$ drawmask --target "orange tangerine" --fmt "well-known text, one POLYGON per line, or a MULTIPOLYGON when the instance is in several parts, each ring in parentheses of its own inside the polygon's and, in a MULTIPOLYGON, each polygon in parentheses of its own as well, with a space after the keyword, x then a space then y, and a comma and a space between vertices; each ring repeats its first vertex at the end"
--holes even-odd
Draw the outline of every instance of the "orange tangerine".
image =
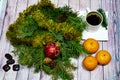
POLYGON ((85 50, 92 54, 96 52, 97 52, 98 48, 99 50, 99 45, 98 41, 92 38, 89 38, 83 42, 83 46, 85 50))
POLYGON ((92 56, 88 56, 86 57, 85 57, 83 61, 82 62, 82 63, 84 67, 85 68, 90 71, 95 69, 97 67, 98 63, 96 58, 92 56))
POLYGON ((105 50, 101 50, 96 54, 96 58, 99 64, 104 65, 108 64, 111 60, 111 56, 109 52, 105 50))

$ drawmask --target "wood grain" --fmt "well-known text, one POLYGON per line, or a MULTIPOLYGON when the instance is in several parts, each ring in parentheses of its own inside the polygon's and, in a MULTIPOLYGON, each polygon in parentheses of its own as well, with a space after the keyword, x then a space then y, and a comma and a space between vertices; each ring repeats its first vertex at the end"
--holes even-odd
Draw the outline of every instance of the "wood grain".
MULTIPOLYGON (((91 75, 90 77, 90 71, 88 71, 82 66, 82 62, 85 57, 84 56, 80 56, 80 58, 78 60, 78 80, 90 80, 91 75)), ((79 4, 80 2, 79 9, 82 10, 86 10, 86 8, 90 8, 90 0, 89 1, 81 0, 80 0, 79 4)), ((83 42, 84 41, 80 42, 83 43, 83 42)))
MULTIPOLYGON (((2 47, 2 48, 1 51, 0 49, 1 53, 2 58, 0 58, 4 61, 0 61, 0 62, 4 62, 2 63, 1 64, 1 68, 3 67, 4 64, 5 66, 6 60, 4 57, 5 53, 9 53, 10 48, 10 44, 6 39, 6 38, 5 34, 10 23, 12 23, 14 19, 15 12, 16 6, 16 2, 18 1, 15 0, 14 2, 8 1, 6 5, 7 5, 6 14, 3 28, 4 33, 3 33, 1 37, 1 41, 0 45, 4 45, 0 47, 2 47), (3 52, 2 50, 3 48, 4 50, 3 52), (4 46, 6 47, 3 47, 4 46)), ((11 65, 11 70, 10 71, 6 73, 1 69, 1 72, 0 70, 0 75, 1 77, 0 78, 0 80, 15 80, 16 76, 16 73, 18 72, 14 72, 12 71, 12 67, 11 65), (5 75, 3 76, 2 77, 1 75, 5 75), (11 75, 12 73, 12 77, 11 75)))
POLYGON ((17 4, 16 13, 16 17, 18 17, 20 12, 21 12, 26 9, 26 8, 28 5, 28 1, 26 0, 18 0, 16 4, 17 4))
MULTIPOLYGON (((15 18, 18 18, 20 11, 21 13, 24 9, 25 11, 25 9, 28 5, 28 1, 26 0, 17 0, 17 1, 16 5, 17 3, 16 10, 15 18)), ((17 72, 16 79, 14 80, 27 80, 28 79, 29 69, 26 67, 21 66, 20 70, 21 69, 18 73, 17 72)))
POLYGON ((65 1, 61 0, 58 0, 58 5, 56 6, 61 7, 67 5, 68 5, 68 0, 63 0, 65 1))
POLYGON ((39 0, 28 0, 27 4, 29 4, 27 6, 33 5, 38 3, 36 2, 39 2, 39 0))
MULTIPOLYGON (((111 62, 107 65, 103 66, 99 65, 94 71, 87 71, 82 65, 82 61, 84 58, 84 56, 79 57, 79 59, 78 60, 74 59, 72 59, 72 63, 76 66, 78 67, 78 69, 74 71, 73 70, 74 78, 73 80, 111 80, 120 80, 120 8, 119 3, 120 5, 120 0, 51 0, 55 5, 57 7, 61 7, 67 5, 69 5, 74 11, 81 10, 86 10, 86 8, 90 8, 91 10, 95 10, 99 8, 103 8, 106 11, 108 11, 108 28, 109 40, 106 42, 101 41, 100 44, 100 50, 104 49, 109 51, 112 57, 112 58, 111 62)), ((18 63, 17 60, 18 60, 17 56, 14 56, 13 52, 12 54, 13 47, 6 38, 6 32, 9 26, 9 24, 13 23, 17 18, 19 14, 19 12, 21 12, 26 9, 26 7, 30 6, 31 5, 36 4, 39 0, 0 0, 0 80, 52 80, 50 75, 48 75, 42 71, 41 71, 38 73, 34 73, 34 69, 33 67, 29 69, 27 67, 23 66, 22 65, 20 71, 16 72, 15 72, 11 69, 9 72, 4 72, 2 68, 3 66, 4 64, 5 66, 6 61, 5 56, 4 58, 5 53, 10 53, 16 61, 16 63, 18 63)), ((95 53, 94 55, 91 56, 95 56, 95 53)), ((10 67, 12 68, 12 66, 10 67)))
POLYGON ((116 33, 116 27, 114 23, 115 18, 114 17, 114 10, 115 6, 114 8, 115 5, 112 4, 114 4, 114 0, 113 2, 109 2, 109 4, 107 0, 102 3, 103 4, 107 4, 106 3, 110 5, 108 6, 109 5, 104 6, 104 5, 101 7, 103 8, 107 10, 108 10, 109 14, 108 20, 110 21, 108 21, 109 23, 108 27, 109 31, 109 41, 107 42, 103 42, 103 45, 104 49, 109 51, 112 57, 112 59, 110 63, 108 65, 104 66, 104 80, 111 80, 109 79, 114 80, 119 80, 116 73, 116 62, 117 62, 115 57, 116 55, 116 49, 115 51, 116 47, 115 49, 116 43, 115 45, 116 41, 115 35, 116 33))
POLYGON ((86 0, 88 1, 82 0, 80 0, 79 4, 80 2, 80 7, 79 5, 81 11, 82 10, 86 10, 86 8, 90 8, 91 6, 90 7, 91 3, 91 0, 86 0))
POLYGON ((7 0, 1 0, 0 3, 0 38, 2 34, 3 27, 4 23, 3 25, 5 16, 7 4, 7 0))
MULTIPOLYGON (((95 79, 102 80, 104 75, 103 73, 104 71, 103 70, 103 66, 99 65, 98 66, 95 70, 91 71, 91 80, 97 80, 95 79)), ((100 8, 101 8, 102 4, 101 5, 102 1, 103 0, 91 0, 91 6, 90 4, 91 8, 90 6, 91 10, 96 10, 100 8)), ((103 49, 103 47, 102 42, 99 42, 99 45, 100 47, 98 51, 103 49)), ((95 56, 97 53, 97 52, 93 55, 95 56)))
POLYGON ((116 11, 115 16, 116 16, 115 23, 117 28, 116 29, 116 45, 115 49, 117 56, 116 54, 116 58, 117 62, 115 62, 116 64, 116 71, 118 78, 118 80, 120 80, 120 39, 119 41, 120 37, 120 31, 119 33, 120 29, 120 26, 119 28, 120 24, 120 6, 117 5, 120 4, 120 1, 118 0, 116 1, 115 2, 115 13, 116 11))
POLYGON ((69 6, 73 9, 71 10, 77 11, 81 8, 79 7, 80 5, 80 1, 78 0, 73 1, 75 0, 69 0, 69 6))

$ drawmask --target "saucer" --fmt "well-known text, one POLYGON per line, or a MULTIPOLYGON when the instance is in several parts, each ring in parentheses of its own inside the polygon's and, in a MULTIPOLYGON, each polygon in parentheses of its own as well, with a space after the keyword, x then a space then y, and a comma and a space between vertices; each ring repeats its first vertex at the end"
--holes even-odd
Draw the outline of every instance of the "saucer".
MULTIPOLYGON (((106 28, 102 27, 102 24, 97 31, 93 32, 89 32, 85 30, 84 30, 82 34, 82 38, 83 40, 89 38, 93 38, 100 41, 108 41, 108 29, 104 29, 106 28)), ((79 15, 80 16, 81 16, 85 17, 86 13, 86 11, 78 11, 79 15)), ((108 19, 108 12, 106 12, 106 15, 108 19)), ((107 27, 108 27, 108 26, 107 25, 107 27)))

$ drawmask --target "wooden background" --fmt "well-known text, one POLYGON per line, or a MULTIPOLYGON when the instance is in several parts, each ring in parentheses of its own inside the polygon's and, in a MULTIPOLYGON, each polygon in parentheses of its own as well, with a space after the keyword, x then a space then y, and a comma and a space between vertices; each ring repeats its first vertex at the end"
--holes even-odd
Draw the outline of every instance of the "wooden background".
MULTIPOLYGON (((108 16, 109 16, 108 19, 109 24, 108 26, 109 36, 109 40, 106 42, 102 41, 98 42, 100 43, 100 49, 104 49, 109 51, 112 56, 112 60, 108 65, 104 66, 99 65, 95 70, 91 71, 87 71, 84 69, 83 68, 81 63, 84 57, 80 57, 78 60, 73 60, 73 63, 79 68, 75 71, 73 71, 74 77, 74 79, 72 80, 120 80, 120 0, 51 0, 57 7, 61 6, 68 5, 74 10, 84 10, 87 8, 89 8, 93 10, 100 8, 102 8, 109 13, 108 16)), ((5 53, 9 53, 13 55, 14 54, 10 52, 14 49, 13 48, 10 44, 9 41, 6 40, 6 35, 5 35, 9 25, 10 24, 14 22, 18 16, 18 13, 24 10, 28 6, 29 6, 38 2, 38 0, 0 0, 0 80, 51 80, 51 76, 46 75, 43 71, 41 71, 38 73, 37 74, 33 73, 34 68, 29 69, 26 67, 21 66, 21 67, 20 71, 16 72, 11 70, 7 72, 4 72, 2 68, 6 61, 5 56, 4 58, 5 53)), ((17 57, 14 56, 14 58, 17 62, 17 57)))

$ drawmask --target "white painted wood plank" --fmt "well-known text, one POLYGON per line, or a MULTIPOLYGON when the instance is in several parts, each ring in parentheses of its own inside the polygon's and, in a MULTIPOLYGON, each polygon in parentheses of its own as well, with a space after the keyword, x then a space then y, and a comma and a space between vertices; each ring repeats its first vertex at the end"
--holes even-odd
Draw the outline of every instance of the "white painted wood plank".
POLYGON ((58 7, 62 7, 68 5, 68 0, 63 0, 65 1, 61 0, 58 0, 58 7))
MULTIPOLYGON (((85 57, 86 56, 80 56, 79 60, 78 61, 78 80, 90 80, 91 75, 89 70, 88 72, 84 67, 83 68, 82 62, 85 57)), ((86 8, 90 8, 90 0, 84 1, 86 0, 80 0, 79 5, 79 10, 86 10, 86 8)), ((83 43, 83 41, 80 42, 83 43)))
MULTIPOLYGON (((9 46, 6 46, 3 52, 2 52, 5 55, 5 53, 9 53, 9 50, 10 50, 10 43, 6 40, 6 32, 10 23, 14 20, 15 10, 16 9, 16 5, 13 6, 13 4, 16 4, 16 1, 12 2, 11 1, 8 1, 8 6, 6 12, 7 13, 5 18, 5 25, 4 25, 4 30, 3 30, 3 33, 2 33, 3 35, 2 35, 2 40, 1 41, 3 40, 3 42, 1 42, 1 45, 3 45, 4 44, 5 45, 5 44, 9 46), (8 50, 7 48, 9 48, 8 50), (12 4, 12 3, 14 3, 12 4)), ((4 77, 1 76, 1 78, 3 78, 3 80, 15 80, 16 77, 16 74, 17 72, 15 72, 12 70, 12 66, 11 66, 11 69, 8 72, 5 73, 4 71, 2 70, 2 72, 0 72, 1 74, 4 74, 4 77)), ((6 62, 6 60, 3 58, 4 61, 0 61, 0 62, 4 63, 2 64, 1 69, 2 69, 3 65, 5 65, 6 62)), ((14 56, 13 56, 14 59, 14 56)), ((10 53, 10 54, 12 54, 10 53)), ((4 56, 3 56, 4 57, 4 56)), ((2 80, 2 79, 1 80, 2 80)))
POLYGON ((117 77, 118 79, 117 74, 117 68, 116 63, 118 63, 118 61, 116 59, 116 55, 115 42, 115 37, 114 33, 115 29, 114 31, 115 26, 116 25, 112 23, 108 23, 110 24, 109 27, 109 32, 110 30, 109 35, 109 42, 105 43, 104 44, 104 49, 108 50, 110 53, 112 57, 112 59, 110 63, 108 65, 104 66, 104 79, 107 80, 113 79, 114 80, 118 80, 117 77))
MULTIPOLYGON (((99 80, 103 80, 103 75, 104 77, 103 70, 103 66, 99 65, 98 64, 97 68, 92 71, 91 72, 91 80, 97 80, 95 79, 99 80)), ((94 56, 96 55, 98 51, 103 49, 103 45, 102 42, 99 42, 99 49, 95 54, 91 55, 94 56)))
POLYGON ((51 0, 52 4, 53 2, 56 8, 58 5, 58 0, 51 0))
POLYGON ((43 71, 41 71, 40 76, 40 80, 52 80, 52 76, 48 75, 43 71))
POLYGON ((108 50, 110 53, 112 57, 112 59, 110 63, 108 65, 104 66, 104 80, 111 80, 109 79, 116 80, 120 80, 118 78, 117 69, 117 65, 115 64, 119 64, 119 60, 118 62, 116 56, 117 56, 116 49, 116 47, 117 49, 116 44, 119 44, 115 42, 117 42, 116 39, 116 30, 118 27, 119 26, 116 27, 116 24, 114 22, 116 19, 115 15, 114 17, 114 12, 112 12, 116 9, 115 4, 116 6, 115 1, 109 1, 105 0, 103 1, 102 2, 102 8, 106 10, 108 10, 109 14, 108 21, 109 25, 108 23, 109 37, 109 41, 105 43, 106 42, 102 43, 105 45, 103 45, 104 49, 108 50), (110 5, 109 6, 109 7, 106 6, 110 5), (110 4, 105 4, 108 3, 110 4))
MULTIPOLYGON (((0 80, 3 80, 4 78, 6 73, 2 68, 6 63, 7 59, 4 57, 5 53, 7 53, 9 49, 9 44, 7 42, 3 42, 4 45, 1 47, 0 54, 1 58, 0 56, 0 80)), ((1 45, 1 44, 0 43, 0 45, 1 45)))
MULTIPOLYGON (((9 24, 13 23, 13 21, 15 21, 16 18, 15 16, 16 15, 16 6, 18 5, 16 3, 17 3, 17 0, 11 1, 10 0, 8 1, 8 7, 7 7, 7 11, 6 11, 8 16, 9 16, 8 19, 9 20, 9 24)), ((4 80, 16 80, 17 71, 14 71, 12 70, 12 65, 11 65, 11 70, 7 72, 4 77, 4 80)), ((11 53, 13 49, 13 47, 11 45, 9 46, 10 48, 8 52, 10 54, 13 56, 13 58, 15 60, 15 64, 17 63, 17 57, 16 56, 15 57, 13 53, 11 53)), ((9 25, 7 25, 6 27, 9 27, 9 25)), ((6 32, 4 34, 6 34, 6 32)), ((9 43, 10 44, 10 43, 9 43)))
MULTIPOLYGON (((99 65, 98 66, 95 70, 91 71, 91 80, 97 80, 95 79, 99 80, 103 80, 103 75, 104 77, 103 70, 103 66, 99 65)), ((101 0, 91 0, 91 6, 90 4, 91 8, 90 9, 92 10, 96 10, 101 7, 101 0)), ((103 46, 102 42, 99 42, 99 45, 100 47, 98 51, 103 49, 103 46)), ((95 53, 94 56, 96 55, 95 53)))
MULTIPOLYGON (((27 80, 28 79, 29 69, 25 66, 20 66, 20 70, 17 74, 16 80, 27 80)), ((19 12, 21 12, 26 9, 28 2, 27 4, 27 0, 18 0, 17 5, 16 12, 16 16, 15 17, 17 18, 19 14, 19 12)))
POLYGON ((78 59, 71 58, 71 62, 76 68, 77 66, 77 69, 72 71, 73 76, 73 80, 78 80, 78 59))
POLYGON ((35 68, 31 68, 29 72, 29 75, 28 80, 39 80, 40 78, 40 72, 36 73, 34 71, 35 68))
POLYGON ((117 77, 117 73, 116 73, 116 64, 115 64, 116 63, 116 59, 115 59, 115 52, 114 52, 114 48, 113 47, 114 47, 114 45, 111 39, 111 41, 105 43, 105 42, 103 43, 104 45, 103 46, 105 47, 103 49, 107 50, 111 55, 112 56, 112 59, 110 63, 104 66, 104 80, 110 80, 111 78, 112 80, 119 80, 117 79, 118 77, 117 77), (111 42, 112 42, 112 45, 111 45, 111 42), (112 47, 113 46, 113 47, 112 47))
POLYGON ((80 1, 78 0, 69 0, 69 6, 73 9, 71 10, 78 11, 80 7, 80 1))
POLYGON ((0 72, 0 77, 1 75, 0 80, 3 80, 5 73, 2 69, 1 67, 0 72))
POLYGON ((80 56, 78 63, 78 78, 77 76, 78 79, 76 80, 90 80, 90 71, 88 71, 83 67, 82 62, 85 57, 84 56, 80 56))
MULTIPOLYGON (((120 80, 118 79, 118 75, 117 72, 118 72, 117 69, 118 71, 116 63, 117 64, 119 64, 119 60, 118 62, 116 56, 117 56, 116 51, 116 47, 117 49, 116 44, 119 44, 115 42, 117 42, 116 39, 116 30, 117 28, 115 23, 114 22, 116 18, 114 15, 114 11, 113 13, 115 6, 115 2, 110 2, 109 5, 110 5, 108 11, 109 11, 109 15, 110 15, 108 19, 109 27, 108 26, 109 32, 109 42, 105 43, 104 44, 104 49, 108 50, 110 53, 112 57, 112 59, 110 63, 108 65, 104 66, 104 75, 105 73, 104 78, 106 80, 110 80, 111 79, 116 80, 120 80)), ((102 7, 105 9, 106 9, 104 6, 102 7)))
POLYGON ((97 10, 101 5, 101 1, 103 0, 91 0, 91 5, 90 5, 92 10, 97 10))
MULTIPOLYGON (((4 80, 16 80, 16 78, 18 71, 13 71, 13 65, 11 65, 11 67, 10 71, 7 72, 4 77, 4 80)), ((11 52, 15 49, 11 46, 13 45, 8 46, 10 47, 9 51, 7 52, 12 55, 12 56, 15 61, 14 65, 15 64, 18 64, 18 60, 17 56, 13 55, 15 54, 11 52)))
POLYGON ((2 17, 4 17, 7 4, 7 0, 1 0, 0 3, 0 20, 4 18, 2 17))
MULTIPOLYGON (((116 71, 118 78, 118 80, 120 80, 120 32, 119 34, 120 30, 120 26, 119 28, 120 24, 120 15, 119 17, 120 13, 120 5, 119 7, 120 1, 118 0, 116 2, 115 0, 115 5, 116 3, 115 8, 116 6, 115 10, 116 14, 115 12, 116 16, 116 49, 115 47, 116 51, 115 49, 116 53, 116 71)), ((107 3, 108 3, 108 2, 107 1, 107 3)))
MULTIPOLYGON (((101 3, 101 8, 102 8, 106 11, 107 11, 111 8, 109 7, 113 5, 111 3, 111 5, 108 3, 112 2, 113 4, 113 1, 106 0, 102 0, 101 3)), ((115 7, 115 4, 114 5, 115 7)))
POLYGON ((28 0, 28 6, 35 4, 38 4, 36 3, 40 0, 28 0))
POLYGON ((5 78, 6 72, 1 68, 6 64, 6 60, 8 60, 3 56, 5 56, 5 52, 6 54, 9 50, 9 47, 10 45, 8 41, 7 42, 5 34, 6 32, 8 27, 9 21, 8 17, 10 16, 6 15, 5 18, 5 20, 3 28, 3 32, 1 37, 0 44, 1 45, 0 48, 0 78, 1 80, 5 78))
POLYGON ((85 1, 87 0, 80 0, 80 10, 86 10, 86 8, 90 8, 90 0, 85 1))
POLYGON ((1 38, 3 28, 3 24, 4 20, 5 12, 7 4, 7 0, 1 0, 0 3, 0 36, 1 38))
POLYGON ((21 12, 26 9, 28 2, 27 4, 27 0, 18 0, 17 4, 17 8, 16 11, 17 9, 16 17, 18 17, 20 12, 21 12))
POLYGON ((8 18, 10 22, 9 24, 12 24, 16 19, 16 15, 15 17, 16 13, 17 4, 17 0, 12 1, 8 0, 8 6, 6 11, 6 15, 9 15, 9 18, 8 18))
MULTIPOLYGON (((118 57, 119 59, 119 43, 118 39, 119 39, 116 34, 116 32, 119 26, 115 24, 113 26, 113 18, 114 20, 116 16, 115 15, 113 16, 113 6, 114 8, 116 7, 112 5, 116 5, 115 4, 111 2, 113 1, 106 0, 102 0, 102 8, 104 8, 104 9, 109 11, 110 12, 109 15, 110 15, 109 20, 109 26, 110 24, 109 33, 109 41, 107 42, 103 42, 103 47, 104 45, 103 49, 107 49, 111 54, 113 58, 113 59, 110 64, 109 64, 105 66, 104 67, 104 80, 119 80, 120 78, 119 74, 115 74, 118 72, 119 72, 120 63, 118 57), (106 4, 106 5, 103 3, 109 3, 109 5, 106 4), (111 6, 109 6, 110 4, 111 6)), ((17 79, 18 80, 25 80, 29 78, 29 79, 34 80, 36 79, 34 78, 37 77, 36 80, 38 80, 38 78, 39 74, 36 75, 37 74, 32 73, 32 70, 34 69, 30 69, 30 72, 29 69, 28 68, 24 69, 24 67, 22 67, 22 72, 21 70, 17 73, 17 72, 15 73, 11 71, 7 73, 5 73, 2 69, 2 67, 5 63, 6 59, 4 58, 4 54, 7 52, 9 52, 9 46, 10 46, 8 42, 7 42, 5 38, 5 34, 6 33, 2 34, 0 41, 0 45, 3 45, 1 46, 0 47, 0 80, 3 80, 4 77, 4 80, 14 80, 15 78, 16 77, 11 74, 17 74, 17 79), (28 76, 24 77, 23 74, 25 71, 28 71, 24 74, 27 75, 28 75, 29 72, 29 75, 29 77, 28 76), (35 76, 35 77, 32 76, 30 76, 30 75, 34 75, 35 76), (10 76, 12 75, 13 77, 10 76), (28 70, 26 70, 26 69, 28 69, 28 70), (24 78, 21 78, 22 77, 24 78), (19 78, 21 79, 18 79, 19 78)), ((79 65, 78 70, 78 80, 91 80, 89 79, 93 80, 97 78, 97 80, 103 80, 102 68, 101 67, 103 66, 97 66, 99 67, 95 69, 95 70, 91 72, 87 71, 84 69, 83 69, 82 65, 82 61, 84 57, 81 57, 79 58, 78 67, 79 65), (98 72, 100 73, 97 73, 98 72)), ((9 15, 10 16, 6 15, 5 20, 5 24, 3 28, 3 32, 7 30, 7 27, 5 27, 9 24, 8 22, 9 18, 10 20, 9 22, 11 23, 14 18, 14 15, 12 16, 12 13, 8 13, 9 15), (12 17, 12 20, 11 19, 12 17)), ((89 7, 89 4, 90 0, 89 1, 81 0, 80 1, 80 9, 83 10, 87 7, 89 7)), ((42 80, 49 80, 50 78, 47 74, 47 78, 45 74, 43 74, 42 80)), ((94 7, 92 4, 91 7, 92 8, 96 9, 97 7, 94 8, 94 7)), ((18 3, 20 7, 18 8, 21 8, 22 5, 19 4, 19 1, 18 3)), ((53 0, 53 2, 57 2, 57 0, 53 0)), ((8 9, 11 11, 10 9, 14 8, 11 6, 12 7, 8 9)), ((18 11, 21 12, 22 10, 22 9, 17 9, 20 10, 21 10, 21 11, 18 11)), ((64 1, 60 3, 65 3, 64 1)), ((57 5, 61 5, 61 6, 63 5, 59 4, 57 5)), ((100 4, 96 4, 94 5, 98 5, 100 4)), ((22 1, 21 3, 23 4, 22 1)), ((30 4, 32 4, 31 2, 30 4)), ((72 2, 71 4, 73 4, 72 2)), ((73 7, 75 7, 74 5, 73 7)), ((18 14, 18 12, 16 13, 18 14)))
POLYGON ((28 68, 24 66, 20 66, 20 70, 17 74, 16 80, 28 80, 29 70, 28 68))
POLYGON ((7 53, 9 49, 9 44, 6 42, 4 42, 4 45, 0 52, 2 57, 1 56, 2 60, 0 62, 1 62, 0 69, 0 80, 4 80, 5 78, 6 73, 7 74, 8 73, 4 71, 3 68, 3 67, 6 63, 7 59, 4 57, 5 53, 7 53))
MULTIPOLYGON (((16 78, 18 71, 13 71, 13 65, 10 65, 11 69, 7 72, 6 73, 4 77, 4 80, 16 80, 16 78)), ((15 57, 14 54, 10 52, 10 50, 7 52, 12 55, 14 60, 15 60, 15 63, 13 64, 18 64, 17 59, 16 55, 15 57)), ((11 48, 10 45, 9 48, 11 48)))
POLYGON ((10 65, 11 69, 7 72, 5 73, 4 78, 3 80, 16 80, 17 71, 13 71, 12 69, 12 65, 10 65))
POLYGON ((1 36, 0 43, 1 46, 0 46, 0 80, 4 79, 4 76, 5 76, 5 71, 4 72, 2 68, 6 64, 6 60, 4 56, 5 54, 8 51, 9 45, 8 42, 6 42, 6 39, 5 39, 6 37, 5 37, 5 33, 7 29, 7 27, 6 27, 8 25, 9 21, 7 19, 8 16, 5 17, 5 10, 6 10, 7 0, 2 0, 0 1, 0 33, 1 35, 0 36, 1 36), (7 21, 3 23, 3 21, 7 21), (2 33, 3 31, 4 33, 2 33), (4 30, 2 31, 2 30, 4 30), (5 18, 4 17, 5 17, 5 18), (5 20, 4 20, 5 19, 5 20), (4 24, 4 25, 3 24, 4 24), (5 32, 4 32, 5 31, 5 32), (2 34, 1 33, 2 33, 2 34))
MULTIPOLYGON (((90 80, 90 71, 88 71, 84 68, 82 63, 84 58, 86 57, 84 56, 80 56, 78 60, 78 73, 77 80, 90 80)), ((83 40, 79 43, 83 44, 84 40, 83 40)))
POLYGON ((103 80, 103 75, 104 77, 103 71, 103 67, 100 65, 98 65, 96 69, 92 71, 91 72, 91 80, 97 80, 95 79, 99 80, 103 80))

